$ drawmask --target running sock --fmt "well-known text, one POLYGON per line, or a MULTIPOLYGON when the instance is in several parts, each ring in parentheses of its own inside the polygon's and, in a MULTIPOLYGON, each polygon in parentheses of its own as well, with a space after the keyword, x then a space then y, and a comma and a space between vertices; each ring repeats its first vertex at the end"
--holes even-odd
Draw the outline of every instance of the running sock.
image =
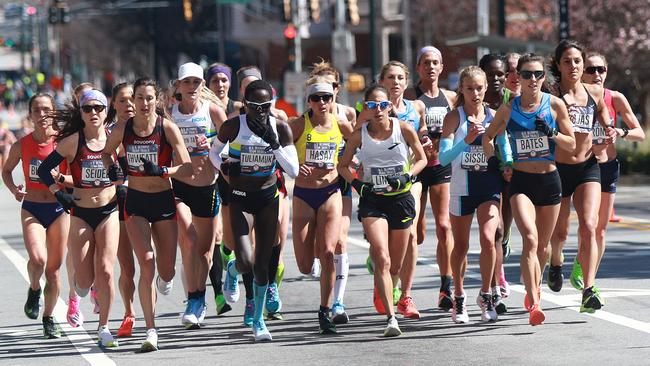
POLYGON ((280 288, 283 278, 284 274, 284 270, 285 268, 284 263, 279 263, 278 266, 277 273, 275 279, 277 285, 279 289, 280 288))
POLYGON ((223 272, 221 256, 220 251, 220 244, 216 245, 213 252, 212 265, 209 271, 209 276, 210 280, 215 296, 215 297, 223 292, 222 287, 222 272, 223 272))
POLYGON ((261 286, 254 283, 254 289, 255 293, 254 298, 254 315, 253 320, 258 322, 263 320, 263 312, 265 304, 266 293, 267 291, 268 285, 261 286))
POLYGON ((451 294, 451 289, 450 291, 452 281, 452 277, 451 276, 443 275, 441 277, 441 282, 440 291, 444 291, 449 294, 451 294))
MULTIPOLYGON (((247 300, 253 299, 254 297, 253 286, 254 276, 252 272, 242 274, 243 281, 246 293, 245 295, 247 300)), ((231 268, 234 267, 233 265, 231 268)))
POLYGON ((505 271, 503 266, 500 267, 499 280, 499 284, 505 283, 506 281, 505 275, 505 271))
POLYGON ((330 310, 330 308, 326 306, 319 306, 319 312, 323 313, 324 314, 329 314, 330 310))
POLYGON ((75 281, 74 288, 75 286, 75 292, 76 292, 78 296, 83 297, 87 296, 90 290, 90 288, 83 289, 78 286, 75 281))
MULTIPOLYGON (((197 299, 201 298, 201 291, 196 291, 192 292, 188 292, 188 294, 187 298, 190 299, 197 299)), ((204 290, 203 293, 203 297, 205 293, 205 291, 204 290)))
MULTIPOLYGON (((233 266, 229 266, 227 269, 229 273, 232 277, 236 277, 240 275, 240 272, 237 270, 236 265, 231 265, 233 266)), ((242 274, 242 278, 243 276, 245 279, 246 274, 242 274)), ((250 273, 251 279, 252 277, 252 273, 250 273)))
POLYGON ((340 254, 334 254, 334 262, 336 273, 336 277, 334 285, 334 303, 343 303, 343 299, 346 287, 349 270, 349 262, 347 253, 340 254))
POLYGON ((268 273, 269 283, 275 282, 278 269, 281 249, 280 245, 277 245, 272 248, 272 250, 269 262, 269 268, 268 273))

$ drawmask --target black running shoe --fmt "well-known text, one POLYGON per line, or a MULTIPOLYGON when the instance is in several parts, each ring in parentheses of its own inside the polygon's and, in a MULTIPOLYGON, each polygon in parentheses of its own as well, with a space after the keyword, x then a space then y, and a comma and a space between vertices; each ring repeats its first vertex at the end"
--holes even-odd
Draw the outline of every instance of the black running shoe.
POLYGON ((26 316, 31 319, 37 319, 40 311, 40 301, 41 289, 36 290, 32 290, 31 287, 28 290, 28 295, 27 300, 24 306, 24 311, 26 316))
POLYGON ((55 339, 61 337, 61 331, 59 326, 55 322, 53 316, 43 316, 42 323, 43 321, 43 333, 45 339, 55 339))
POLYGON ((319 325, 319 333, 322 334, 336 334, 337 330, 335 325, 331 320, 329 317, 327 312, 318 311, 319 325))
POLYGON ((547 280, 547 284, 550 289, 555 292, 559 292, 562 288, 563 280, 564 279, 562 271, 562 266, 553 266, 552 264, 549 268, 548 276, 547 280))
POLYGON ((453 301, 451 297, 451 294, 447 291, 441 290, 439 293, 438 308, 444 311, 448 311, 452 309, 453 305, 453 301))
POLYGON ((597 291, 595 292, 593 287, 589 287, 584 290, 582 296, 582 303, 580 309, 580 313, 584 312, 592 314, 597 310, 601 309, 603 304, 600 295, 597 291))

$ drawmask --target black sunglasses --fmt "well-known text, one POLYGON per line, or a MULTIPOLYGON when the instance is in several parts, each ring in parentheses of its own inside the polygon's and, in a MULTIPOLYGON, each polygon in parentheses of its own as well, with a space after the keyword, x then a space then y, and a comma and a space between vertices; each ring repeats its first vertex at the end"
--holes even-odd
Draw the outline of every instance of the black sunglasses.
POLYGON ((253 102, 246 100, 246 104, 248 107, 253 109, 259 112, 269 111, 272 105, 272 101, 271 101, 260 103, 253 102))
POLYGON ((329 103, 332 99, 332 95, 328 94, 324 94, 326 95, 310 95, 309 97, 309 101, 316 103, 322 101, 326 103, 329 103))
POLYGON ((585 68, 585 72, 588 74, 595 74, 597 71, 599 74, 603 74, 607 72, 607 67, 603 66, 590 66, 592 67, 587 67, 585 68))
POLYGON ((527 80, 532 78, 534 75, 537 80, 538 80, 544 77, 546 72, 542 70, 532 71, 527 70, 523 70, 519 72, 519 73, 523 79, 527 80))
POLYGON ((85 105, 81 107, 81 110, 85 113, 91 113, 94 109, 95 113, 100 113, 105 110, 106 106, 102 105, 85 105))

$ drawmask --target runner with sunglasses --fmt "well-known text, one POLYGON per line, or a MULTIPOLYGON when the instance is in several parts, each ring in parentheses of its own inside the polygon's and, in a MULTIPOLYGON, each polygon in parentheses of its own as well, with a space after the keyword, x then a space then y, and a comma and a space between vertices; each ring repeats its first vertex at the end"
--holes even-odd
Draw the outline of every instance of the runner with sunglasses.
POLYGON ((562 182, 562 201, 559 217, 551 241, 552 249, 547 284, 551 290, 557 292, 561 290, 563 279, 562 269, 563 259, 562 250, 568 235, 570 219, 570 206, 572 201, 578 217, 578 226, 579 258, 584 274, 584 286, 580 311, 593 313, 605 304, 598 288, 594 287, 599 254, 596 233, 600 203, 600 170, 595 156, 592 150, 592 132, 596 123, 600 122, 605 131, 604 140, 605 144, 613 144, 617 136, 616 130, 610 125, 611 121, 604 99, 603 86, 582 83, 581 79, 584 69, 585 54, 582 46, 575 41, 565 40, 556 47, 551 69, 557 81, 555 93, 562 99, 567 106, 576 138, 576 148, 573 152, 559 151, 556 156, 557 166, 562 182))
POLYGON ((387 89, 377 85, 368 88, 364 94, 364 115, 369 117, 359 129, 355 130, 346 145, 344 154, 339 160, 338 171, 355 189, 360 196, 359 211, 365 234, 370 244, 370 253, 375 264, 374 277, 374 297, 380 299, 374 303, 378 313, 387 315, 387 326, 384 332, 385 337, 399 336, 401 332, 394 311, 392 290, 398 279, 411 234, 411 226, 416 217, 415 208, 416 203, 410 192, 413 176, 418 174, 426 164, 426 157, 417 135, 409 123, 389 116, 392 107, 387 89), (355 152, 363 168, 363 176, 359 179, 355 178, 350 168, 355 152))
POLYGON ((443 166, 439 160, 439 151, 443 120, 446 114, 450 111, 456 100, 457 96, 455 92, 440 88, 438 83, 444 67, 441 52, 433 46, 424 46, 418 53, 418 60, 416 68, 420 81, 414 88, 406 90, 405 94, 421 101, 425 106, 425 121, 428 137, 433 144, 427 146, 424 150, 428 160, 427 165, 418 176, 418 180, 422 185, 421 207, 417 228, 417 242, 419 246, 425 239, 426 233, 426 207, 428 194, 436 226, 436 235, 438 242, 436 250, 436 261, 440 274, 440 286, 437 307, 445 311, 451 310, 453 303, 451 295, 452 274, 450 259, 454 244, 449 215, 449 205, 451 173, 451 165, 443 166))
MULTIPOLYGON (((400 120, 408 122, 424 145, 425 149, 430 147, 431 142, 428 138, 426 124, 424 120, 425 104, 418 100, 412 101, 404 99, 404 91, 408 85, 409 75, 408 68, 400 62, 391 61, 382 67, 379 79, 380 84, 390 92, 391 110, 392 115, 400 120)), ((417 227, 420 208, 420 198, 422 190, 422 182, 416 181, 409 190, 415 199, 415 214, 414 224, 410 229, 410 234, 404 262, 401 269, 400 278, 401 287, 397 288, 397 282, 394 283, 393 300, 398 307, 399 312, 408 318, 419 319, 420 315, 411 296, 411 289, 415 275, 418 253, 417 227)), ((374 299, 376 307, 382 303, 376 295, 374 299)))
POLYGON ((236 261, 230 261, 226 270, 230 278, 236 278, 241 273, 254 273, 254 308, 252 324, 255 341, 271 341, 272 337, 265 324, 263 314, 269 281, 269 269, 274 246, 278 245, 277 238, 279 195, 276 183, 277 177, 274 172, 278 164, 293 178, 298 175, 298 159, 289 125, 269 115, 272 105, 272 87, 267 81, 255 80, 248 85, 244 93, 246 113, 227 120, 222 126, 209 154, 212 163, 223 175, 228 176, 231 189, 229 209, 231 229, 234 237, 236 261), (254 249, 249 235, 254 227, 256 236, 254 249), (223 161, 221 154, 229 143, 227 161, 223 161))
MULTIPOLYGON (((2 169, 2 180, 17 201, 21 203, 21 224, 25 247, 28 255, 27 270, 30 284, 28 289, 27 300, 24 306, 24 312, 27 317, 34 320, 38 318, 40 310, 40 295, 44 295, 44 305, 42 318, 43 334, 46 339, 60 338, 62 332, 53 316, 54 309, 61 289, 59 269, 62 265, 67 243, 69 227, 69 216, 38 175, 37 170, 42 161, 54 150, 56 145, 54 139, 56 134, 51 116, 55 109, 54 100, 50 95, 38 93, 31 97, 28 103, 29 117, 33 123, 34 131, 13 144, 10 149, 9 156, 2 169), (21 161, 25 184, 15 185, 12 172, 21 161), (40 277, 44 274, 46 287, 41 290, 40 277)), ((65 172, 65 165, 61 164, 58 171, 51 172, 55 180, 61 184, 65 183, 65 178, 60 172, 65 172)))
MULTIPOLYGON (((469 323, 464 285, 465 270, 467 265, 471 227, 475 211, 479 227, 480 255, 479 259, 482 284, 476 301, 480 308, 482 321, 497 321, 497 314, 493 297, 497 297, 499 290, 495 287, 490 290, 494 272, 496 256, 495 239, 499 221, 499 209, 501 186, 501 174, 496 156, 487 159, 481 144, 481 136, 493 120, 494 110, 483 104, 488 87, 488 83, 485 72, 477 66, 471 66, 460 71, 459 95, 454 110, 445 116, 440 144, 440 160, 443 165, 452 164, 450 208, 452 230, 454 238, 454 246, 451 257, 454 285, 454 306, 452 310, 452 320, 456 323, 469 323)), ((502 150, 502 155, 506 160, 510 159, 510 153, 505 148, 505 135, 501 134, 498 145, 502 150)))
POLYGON ((336 333, 336 328, 330 318, 330 305, 336 274, 334 266, 334 252, 340 236, 340 227, 342 204, 339 175, 336 169, 342 140, 350 136, 353 127, 345 120, 341 120, 331 113, 334 91, 330 81, 320 75, 307 80, 308 110, 302 116, 292 121, 290 125, 300 164, 299 174, 296 180, 293 193, 293 216, 292 227, 294 250, 299 270, 304 274, 310 273, 314 257, 319 258, 321 265, 320 288, 321 297, 318 315, 320 334, 336 333))
POLYGON ((114 296, 113 267, 116 259, 119 242, 119 223, 115 188, 107 174, 101 159, 101 152, 107 140, 106 119, 107 98, 99 90, 91 89, 83 93, 77 106, 55 113, 54 121, 61 126, 57 139, 57 147, 43 162, 38 169, 39 178, 46 184, 66 211, 71 211, 69 244, 68 245, 75 269, 74 284, 76 293, 83 298, 89 293, 92 284, 97 289, 99 309, 98 343, 100 347, 117 347, 118 343, 113 337, 108 327, 108 319, 114 296), (66 192, 57 185, 50 172, 65 160, 69 163, 74 187, 72 194, 66 192))
MULTIPOLYGON (((620 163, 617 157, 615 144, 605 144, 605 131, 600 125, 596 125, 593 132, 592 149, 599 163, 601 190, 601 198, 596 231, 596 239, 598 246, 598 258, 596 272, 600 264, 605 250, 605 236, 608 223, 613 214, 614 202, 617 184, 620 172, 620 163)), ((608 89, 604 89, 604 100, 608 110, 612 125, 615 129, 619 138, 636 142, 645 140, 645 134, 627 99, 622 93, 608 89), (617 112, 620 113, 624 124, 620 128, 616 128, 617 112)), ((603 86, 606 80, 608 68, 607 62, 604 56, 598 53, 591 52, 586 55, 585 70, 581 78, 584 83, 603 86)), ((581 266, 577 255, 574 261, 570 279, 572 286, 578 290, 584 290, 584 281, 581 266)))
POLYGON ((542 269, 545 265, 547 248, 558 217, 562 188, 555 160, 556 153, 561 150, 567 152, 575 150, 575 142, 567 110, 561 99, 540 91, 545 79, 544 58, 533 54, 526 54, 519 59, 517 68, 521 86, 521 94, 508 103, 502 104, 483 136, 482 143, 485 155, 489 160, 496 152, 492 141, 506 130, 513 156, 512 175, 510 182, 510 201, 515 222, 522 237, 521 271, 526 289, 525 306, 529 313, 529 325, 541 325, 546 318, 540 306, 542 269))
MULTIPOLYGON (((345 310, 344 297, 349 271, 349 261, 347 251, 348 232, 351 224, 352 206, 352 186, 339 175, 339 181, 342 198, 342 214, 340 222, 340 234, 338 242, 336 246, 334 257, 334 263, 336 275, 333 294, 334 298, 331 310, 332 312, 332 321, 336 324, 343 324, 348 322, 349 318, 345 310)), ((323 61, 314 65, 311 76, 321 76, 327 79, 327 82, 331 83, 333 90, 333 100, 331 112, 341 121, 345 121, 354 128, 356 121, 356 113, 354 108, 338 103, 337 100, 338 94, 342 86, 339 72, 328 63, 323 61)), ((342 155, 345 148, 345 139, 341 139, 339 151, 339 159, 342 155)))
POLYGON ((146 327, 146 339, 139 350, 143 352, 158 351, 158 335, 155 325, 155 306, 157 297, 153 287, 154 281, 159 292, 163 295, 170 295, 175 274, 175 267, 178 233, 174 195, 169 177, 189 177, 192 173, 192 164, 178 126, 166 118, 164 111, 157 105, 159 92, 155 82, 147 78, 140 78, 134 84, 134 94, 135 116, 124 123, 116 125, 109 137, 102 154, 103 164, 108 168, 110 181, 117 181, 118 164, 113 158, 113 154, 121 144, 126 151, 129 182, 125 207, 127 231, 140 267, 138 291, 146 327), (171 167, 173 153, 177 164, 171 167), (156 246, 155 253, 152 245, 156 246))

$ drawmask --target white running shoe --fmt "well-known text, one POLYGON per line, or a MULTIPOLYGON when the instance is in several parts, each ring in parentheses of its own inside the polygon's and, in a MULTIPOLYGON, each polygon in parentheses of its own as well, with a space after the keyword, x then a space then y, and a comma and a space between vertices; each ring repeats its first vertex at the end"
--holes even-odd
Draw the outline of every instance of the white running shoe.
POLYGON ((166 296, 170 294, 173 287, 173 279, 168 282, 164 281, 160 276, 161 275, 157 275, 156 280, 156 286, 157 288, 159 293, 166 296))
POLYGON ((476 301, 481 310, 481 320, 484 322, 491 322, 496 321, 498 316, 495 308, 493 302, 492 295, 488 292, 489 293, 484 293, 480 291, 476 301))
POLYGON ((228 303, 232 304, 237 302, 240 296, 240 291, 238 283, 238 276, 232 276, 230 273, 230 268, 236 265, 235 259, 231 259, 228 263, 225 270, 226 276, 223 285, 223 293, 225 298, 228 303))
POLYGON ((191 298, 187 300, 186 307, 185 311, 181 318, 183 326, 187 329, 196 329, 200 326, 197 318, 195 314, 195 309, 198 305, 198 299, 191 298))
POLYGON ((146 339, 144 343, 142 345, 140 351, 143 352, 148 352, 157 351, 158 349, 158 336, 157 332, 155 328, 152 328, 147 330, 146 335, 146 339))
POLYGON ((465 323, 469 323, 469 318, 466 306, 465 299, 466 301, 466 297, 464 294, 460 296, 454 296, 452 312, 452 319, 455 323, 460 324, 465 323))
POLYGON ((320 261, 318 258, 314 258, 313 264, 312 265, 311 272, 310 274, 313 279, 319 279, 321 274, 321 266, 320 261))
POLYGON ((196 306, 195 311, 195 315, 197 319, 199 325, 203 324, 204 322, 207 310, 207 306, 204 298, 197 300, 198 305, 196 306))
POLYGON ((399 327, 398 322, 395 316, 393 314, 387 321, 387 326, 384 332, 384 337, 394 337, 398 336, 402 334, 401 330, 399 327))
POLYGON ((264 320, 259 320, 261 321, 254 321, 252 325, 255 341, 258 342, 272 341, 272 337, 268 329, 265 324, 264 320))
POLYGON ((109 329, 105 326, 98 328, 98 346, 102 348, 115 348, 119 346, 118 342, 112 335, 109 329))

